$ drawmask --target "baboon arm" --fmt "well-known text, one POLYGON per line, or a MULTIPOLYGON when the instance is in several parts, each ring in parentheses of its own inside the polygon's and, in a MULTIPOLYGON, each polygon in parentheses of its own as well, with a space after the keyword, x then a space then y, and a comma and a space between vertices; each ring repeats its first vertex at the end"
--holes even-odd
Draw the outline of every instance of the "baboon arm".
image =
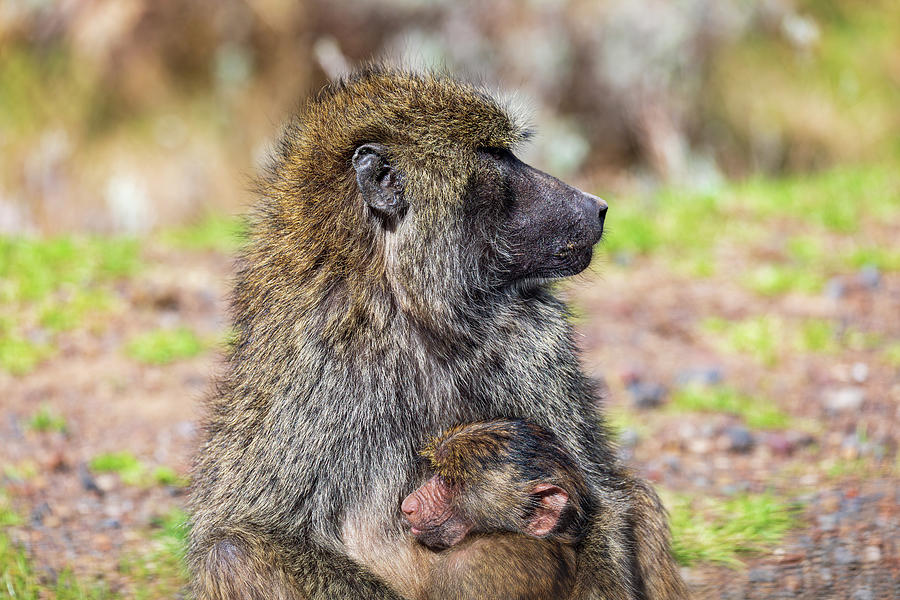
POLYGON ((296 570, 294 577, 298 582, 306 600, 403 600, 402 596, 390 588, 380 579, 346 556, 337 554, 318 548, 306 548, 295 562, 296 570))
POLYGON ((655 491, 644 481, 635 478, 633 491, 632 524, 638 585, 647 600, 687 600, 690 596, 688 589, 681 576, 680 571, 671 553, 671 536, 666 511, 655 491))
POLYGON ((221 535, 195 566, 194 588, 195 600, 403 600, 400 596, 376 577, 346 557, 311 546, 301 547, 297 545, 282 547, 241 530, 240 534, 221 535))
POLYGON ((585 538, 580 545, 577 560, 576 582, 570 600, 633 600, 638 597, 633 586, 633 566, 632 555, 628 537, 626 511, 619 503, 607 500, 602 500, 585 538))

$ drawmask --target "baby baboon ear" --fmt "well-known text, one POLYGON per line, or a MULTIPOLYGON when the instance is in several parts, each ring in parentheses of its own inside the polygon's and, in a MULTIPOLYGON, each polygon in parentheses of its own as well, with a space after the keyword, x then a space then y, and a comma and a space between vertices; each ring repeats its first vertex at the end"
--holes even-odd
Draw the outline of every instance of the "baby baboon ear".
POLYGON ((401 218, 405 213, 407 205, 403 197, 402 182, 402 175, 389 162, 387 148, 380 144, 370 143, 359 146, 353 156, 352 161, 360 191, 366 204, 378 212, 395 220, 401 218))
POLYGON ((537 537, 543 537, 552 532, 558 523, 569 499, 568 493, 560 487, 547 483, 540 483, 533 488, 531 494, 536 500, 537 505, 533 513, 527 521, 525 530, 527 534, 537 537))

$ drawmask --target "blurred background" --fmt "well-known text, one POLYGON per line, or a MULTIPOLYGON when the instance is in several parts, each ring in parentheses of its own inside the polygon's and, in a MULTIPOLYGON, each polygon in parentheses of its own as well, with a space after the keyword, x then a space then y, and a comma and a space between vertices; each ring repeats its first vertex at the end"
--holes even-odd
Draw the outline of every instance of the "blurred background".
POLYGON ((0 596, 39 598, 172 597, 182 586, 183 502, 200 403, 228 335, 225 300, 241 214, 252 201, 251 181, 286 118, 306 96, 362 61, 380 57, 416 67, 436 67, 494 90, 529 113, 539 135, 521 153, 524 160, 609 200, 608 232, 590 272, 560 287, 570 303, 588 371, 606 388, 606 409, 617 428, 623 458, 659 487, 672 514, 676 553, 698 597, 900 598, 900 171, 900 4, 894 0, 501 0, 485 3, 426 0, 0 0, 0 586, 0 596))

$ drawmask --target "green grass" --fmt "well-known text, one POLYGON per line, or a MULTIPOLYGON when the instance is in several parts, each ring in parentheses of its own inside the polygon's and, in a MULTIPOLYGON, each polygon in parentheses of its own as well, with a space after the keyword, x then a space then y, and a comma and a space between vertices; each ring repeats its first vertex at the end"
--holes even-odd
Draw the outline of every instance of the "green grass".
POLYGON ((765 397, 744 395, 727 386, 713 386, 689 385, 676 391, 672 396, 669 405, 672 410, 691 412, 712 412, 730 414, 739 417, 750 427, 765 429, 785 428, 791 421, 790 416, 779 409, 775 403, 765 397))
POLYGON ((896 166, 845 166, 813 174, 782 177, 760 177, 725 184, 713 194, 666 187, 649 197, 621 199, 612 203, 606 235, 600 248, 615 256, 656 256, 692 277, 707 277, 733 265, 729 261, 736 252, 757 251, 767 258, 740 268, 743 272, 735 277, 744 287, 764 296, 777 296, 787 293, 820 294, 830 277, 871 265, 885 271, 900 271, 900 250, 858 235, 863 224, 900 224, 900 178, 896 166))
POLYGON ((3 465, 2 473, 7 479, 18 482, 29 481, 38 475, 39 469, 37 463, 30 459, 25 459, 14 464, 10 463, 3 465))
POLYGON ((220 216, 213 216, 205 219, 196 225, 172 229, 162 233, 160 238, 163 242, 176 248, 198 250, 211 250, 227 254, 231 254, 240 248, 244 237, 245 229, 244 223, 239 219, 220 216))
POLYGON ((780 345, 780 338, 785 334, 780 320, 766 316, 760 316, 738 321, 730 321, 715 317, 707 319, 703 322, 702 327, 716 336, 717 343, 725 350, 748 354, 765 364, 770 366, 776 363, 779 355, 780 345))
POLYGON ((0 332, 0 368, 14 375, 23 375, 31 371, 43 360, 53 354, 54 348, 47 343, 35 342, 25 339, 14 334, 0 332))
POLYGON ((128 355, 142 363, 154 365, 163 365, 198 355, 206 348, 201 341, 191 330, 183 328, 175 329, 161 329, 140 335, 132 339, 127 346, 126 350, 128 355))
POLYGON ((796 508, 789 506, 771 494, 746 494, 723 500, 708 498, 690 498, 683 495, 663 494, 664 501, 670 513, 673 540, 672 551, 677 561, 684 566, 699 563, 715 563, 736 567, 741 565, 740 557, 745 554, 766 552, 779 542, 787 531, 797 523, 796 508))
POLYGON ((110 293, 102 289, 81 289, 74 292, 69 298, 53 300, 45 303, 40 312, 38 320, 41 326, 50 331, 55 332, 71 330, 81 325, 86 315, 92 312, 106 312, 114 306, 115 302, 110 293))
POLYGON ((27 600, 42 600, 49 597, 58 600, 111 600, 121 598, 151 599, 176 597, 186 583, 186 571, 184 561, 188 530, 186 514, 179 509, 175 509, 153 520, 151 524, 154 529, 147 541, 148 550, 139 556, 120 562, 119 571, 130 577, 131 588, 125 594, 113 593, 103 581, 80 581, 67 569, 54 578, 36 568, 23 548, 14 544, 6 531, 8 527, 21 525, 24 521, 10 509, 4 496, 0 492, 0 597, 27 600))
POLYGON ((821 292, 825 283, 825 277, 806 268, 790 265, 766 263, 751 269, 741 280, 742 284, 753 291, 766 296, 775 296, 790 292, 798 292, 812 294, 821 292))
POLYGON ((617 439, 627 430, 633 431, 640 437, 645 437, 651 434, 651 427, 647 422, 645 416, 637 414, 634 410, 620 406, 609 406, 605 412, 606 423, 610 431, 617 439))
POLYGON ((188 579, 184 560, 189 530, 187 514, 179 509, 174 509, 152 520, 152 525, 155 529, 147 549, 142 555, 125 557, 120 563, 119 570, 134 582, 133 598, 138 600, 175 597, 188 579))
POLYGON ((107 453, 96 456, 90 461, 89 465, 92 470, 99 473, 109 472, 118 474, 123 482, 132 485, 137 485, 141 483, 145 476, 146 472, 146 467, 132 453, 125 451, 107 453))
POLYGON ((46 239, 0 237, 0 299, 9 302, 35 301, 45 299, 51 294, 63 288, 81 289, 100 283, 133 275, 139 267, 139 246, 136 240, 127 238, 73 237, 66 236, 46 239))
POLYGON ((126 451, 99 454, 90 461, 89 465, 92 470, 99 473, 117 473, 125 484, 147 486, 156 484, 181 487, 187 484, 186 479, 178 475, 175 470, 167 466, 158 466, 151 469, 130 452, 126 451))
POLYGON ((16 375, 23 375, 31 371, 55 352, 55 334, 80 326, 88 314, 108 311, 114 304, 113 297, 106 288, 114 281, 133 275, 139 267, 139 245, 134 239, 66 236, 46 239, 0 236, 0 369, 16 375))
POLYGON ((900 368, 900 341, 889 344, 883 351, 884 358, 892 367, 900 368))
POLYGON ((162 542, 165 550, 179 561, 183 561, 185 557, 187 548, 189 531, 189 519, 187 514, 183 510, 176 508, 161 516, 153 520, 152 523, 158 530, 154 537, 162 542))
POLYGON ((888 247, 864 246, 853 249, 846 258, 845 262, 849 267, 858 268, 865 266, 873 266, 883 271, 896 271, 900 270, 900 249, 888 247))
POLYGON ((739 320, 728 320, 716 317, 709 318, 703 321, 702 328, 713 335, 715 344, 724 350, 751 355, 760 362, 768 366, 774 366, 781 357, 789 353, 803 352, 824 353, 833 352, 843 347, 851 347, 863 345, 874 348, 881 342, 877 339, 852 330, 839 337, 834 322, 822 319, 807 319, 794 323, 777 317, 765 316, 757 316, 739 320))
POLYGON ((158 466, 150 472, 150 477, 153 482, 162 485, 177 487, 182 487, 187 485, 187 480, 179 475, 177 473, 173 468, 166 466, 158 466))
POLYGON ((22 525, 24 520, 10 508, 7 497, 0 490, 0 597, 13 599, 36 600, 51 597, 57 600, 104 600, 114 597, 102 583, 88 584, 77 581, 67 569, 54 578, 37 571, 25 551, 19 546, 13 543, 7 531, 9 527, 22 525))
POLYGON ((900 218, 900 209, 896 202, 896 195, 900 188, 900 182, 894 168, 874 166, 842 167, 810 175, 798 175, 781 178, 755 177, 733 187, 727 198, 727 204, 734 206, 739 205, 755 218, 764 220, 787 217, 837 233, 849 233, 856 232, 865 218, 894 221, 900 218))
POLYGON ((837 335, 834 325, 830 321, 819 319, 807 319, 801 324, 798 343, 799 349, 803 351, 820 353, 831 352, 837 349, 837 335))
POLYGON ((67 428, 65 419, 47 406, 43 406, 28 420, 28 427, 34 431, 43 432, 55 432, 64 433, 67 428))

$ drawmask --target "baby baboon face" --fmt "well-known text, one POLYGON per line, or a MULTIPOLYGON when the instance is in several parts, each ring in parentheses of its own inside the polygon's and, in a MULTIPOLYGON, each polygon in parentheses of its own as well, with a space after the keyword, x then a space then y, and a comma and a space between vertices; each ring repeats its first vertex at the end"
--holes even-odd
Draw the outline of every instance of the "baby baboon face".
POLYGON ((437 476, 434 476, 403 500, 401 508, 410 526, 410 533, 427 546, 438 549, 451 547, 462 541, 472 528, 473 524, 454 507, 454 500, 459 492, 437 476))

